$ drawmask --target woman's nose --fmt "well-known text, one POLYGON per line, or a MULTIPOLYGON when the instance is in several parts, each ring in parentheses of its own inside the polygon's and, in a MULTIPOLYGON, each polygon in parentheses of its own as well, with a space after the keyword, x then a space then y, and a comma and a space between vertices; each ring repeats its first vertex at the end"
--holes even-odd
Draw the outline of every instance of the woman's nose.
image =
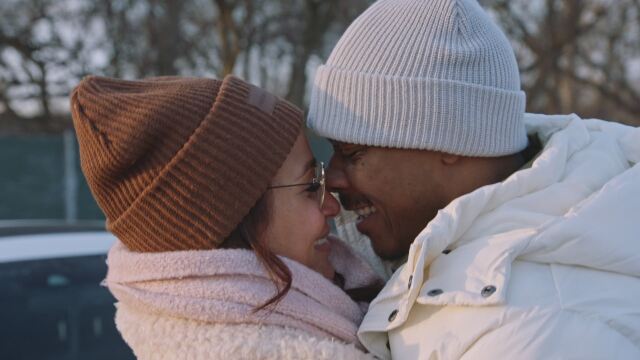
POLYGON ((334 196, 330 191, 325 194, 325 198, 322 207, 322 211, 325 216, 331 218, 335 217, 340 211, 340 206, 338 202, 334 196))

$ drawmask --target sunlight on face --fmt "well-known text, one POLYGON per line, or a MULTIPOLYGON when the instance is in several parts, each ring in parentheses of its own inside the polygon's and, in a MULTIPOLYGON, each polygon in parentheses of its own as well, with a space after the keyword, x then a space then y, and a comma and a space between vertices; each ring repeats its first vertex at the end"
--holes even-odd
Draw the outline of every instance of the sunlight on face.
MULTIPOLYGON (((329 233, 328 220, 336 215, 339 210, 339 206, 333 195, 325 194, 324 206, 320 207, 315 191, 308 185, 271 189, 272 195, 270 220, 264 233, 261 238, 274 253, 294 260, 320 273, 329 279, 333 279, 335 272, 328 259, 331 248, 330 244, 324 240, 329 233)), ((271 186, 294 184, 311 184, 315 174, 315 161, 307 140, 303 132, 301 132, 287 158, 271 182, 271 186)))
POLYGON ((363 145, 334 142, 334 153, 327 171, 327 181, 328 191, 337 192, 344 208, 355 212, 359 215, 356 226, 358 231, 368 236, 371 240, 374 251, 381 257, 387 259, 395 259, 406 255, 415 237, 447 202, 445 189, 447 185, 443 180, 442 171, 438 155, 434 152, 364 146, 363 145))

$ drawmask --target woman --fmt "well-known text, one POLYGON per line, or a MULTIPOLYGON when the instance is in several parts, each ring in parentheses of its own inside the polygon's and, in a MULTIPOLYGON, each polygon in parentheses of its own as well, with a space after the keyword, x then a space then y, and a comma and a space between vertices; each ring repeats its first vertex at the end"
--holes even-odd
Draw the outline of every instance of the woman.
POLYGON ((331 194, 325 194, 323 167, 314 160, 302 129, 302 112, 289 103, 229 75, 223 81, 189 78, 159 78, 140 81, 127 81, 97 77, 86 77, 72 93, 73 118, 79 142, 82 168, 93 194, 107 218, 107 228, 120 239, 109 253, 106 284, 117 299, 116 325, 138 358, 221 358, 327 358, 367 358, 355 335, 366 305, 355 301, 370 300, 380 284, 372 270, 339 241, 329 236, 328 219, 336 215, 340 207, 331 194))

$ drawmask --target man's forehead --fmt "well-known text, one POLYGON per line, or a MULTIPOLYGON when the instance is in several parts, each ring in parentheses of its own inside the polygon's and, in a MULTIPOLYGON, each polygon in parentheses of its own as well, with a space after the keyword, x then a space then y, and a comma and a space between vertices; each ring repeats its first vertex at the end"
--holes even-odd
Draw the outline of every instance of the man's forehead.
POLYGON ((329 140, 335 150, 339 150, 344 151, 352 149, 369 147, 368 145, 364 145, 333 140, 329 140))

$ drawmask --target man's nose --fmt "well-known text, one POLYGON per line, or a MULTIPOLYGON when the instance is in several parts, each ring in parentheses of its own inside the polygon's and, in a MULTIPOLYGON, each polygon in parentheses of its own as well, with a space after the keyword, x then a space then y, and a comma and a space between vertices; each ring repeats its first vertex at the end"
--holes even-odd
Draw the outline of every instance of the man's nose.
POLYGON ((348 188, 349 184, 348 179, 344 170, 343 160, 338 157, 334 155, 331 159, 328 167, 326 171, 326 184, 328 192, 339 192, 344 189, 348 188))

